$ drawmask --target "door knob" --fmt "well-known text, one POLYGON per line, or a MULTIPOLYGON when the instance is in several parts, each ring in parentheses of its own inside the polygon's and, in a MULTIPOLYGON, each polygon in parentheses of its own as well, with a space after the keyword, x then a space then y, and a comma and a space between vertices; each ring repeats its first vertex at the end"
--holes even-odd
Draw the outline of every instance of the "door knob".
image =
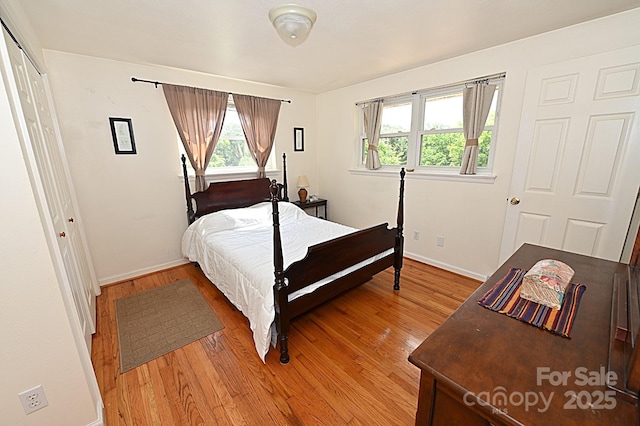
POLYGON ((73 223, 74 222, 74 218, 72 217, 71 217, 68 219, 68 223, 69 222, 73 223))
POLYGON ((516 205, 520 203, 520 199, 517 197, 512 197, 509 202, 511 203, 509 204, 516 205))
POLYGON ((66 237, 66 233, 63 231, 64 232, 60 232, 59 235, 61 238, 65 238, 66 237))

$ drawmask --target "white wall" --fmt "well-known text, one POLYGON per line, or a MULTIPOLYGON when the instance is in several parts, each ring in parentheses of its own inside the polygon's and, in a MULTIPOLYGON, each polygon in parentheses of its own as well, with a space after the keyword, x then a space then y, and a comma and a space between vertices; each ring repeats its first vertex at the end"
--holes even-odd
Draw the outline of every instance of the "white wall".
POLYGON ((295 181, 299 174, 306 174, 310 181, 312 194, 319 180, 316 164, 315 96, 286 89, 181 70, 132 64, 54 51, 45 50, 45 57, 63 139, 97 277, 101 284, 111 283, 181 263, 180 240, 187 223, 176 131, 161 89, 149 84, 131 82, 131 77, 280 99, 291 99, 293 103, 282 103, 276 137, 275 148, 280 169, 282 152, 286 152, 291 197, 297 199, 295 181), (109 117, 123 117, 132 119, 137 155, 115 155, 109 125, 109 117), (305 127, 305 152, 293 152, 293 127, 305 127))
POLYGON ((348 170, 356 165, 356 101, 451 83, 498 72, 507 71, 494 172, 498 176, 493 184, 421 180, 408 176, 406 198, 406 254, 417 259, 481 279, 497 267, 527 71, 533 67, 637 44, 640 39, 640 9, 631 11, 341 89, 316 96, 286 89, 181 70, 131 64, 53 51, 44 51, 63 137, 97 275, 101 285, 181 263, 180 238, 186 224, 175 131, 161 91, 151 85, 130 82, 132 75, 141 78, 276 98, 291 98, 293 103, 282 106, 276 141, 278 156, 284 151, 289 159, 290 195, 295 198, 295 177, 305 173, 312 183, 310 191, 328 199, 331 219, 362 228, 383 221, 395 222, 398 181, 394 178, 351 175, 348 170), (134 156, 115 156, 108 124, 109 116, 132 117, 138 154, 134 156), (293 152, 292 129, 298 126, 305 127, 305 153, 293 152), (435 247, 436 236, 445 237, 445 248, 435 247), (413 230, 420 231, 420 241, 412 240, 413 230))
POLYGON ((0 425, 86 425, 96 420, 97 415, 79 357, 47 244, 11 113, 4 83, 0 80, 0 174, 2 207, 0 213, 2 236, 0 240, 0 265, 2 272, 0 308, 0 425), (41 384, 48 399, 49 406, 26 416, 17 394, 41 384))
POLYGON ((640 8, 635 10, 493 48, 319 95, 317 104, 318 140, 323 142, 318 147, 318 159, 320 170, 321 195, 328 199, 332 219, 353 226, 362 227, 385 221, 394 222, 398 183, 396 178, 352 175, 348 170, 356 166, 357 120, 355 103, 363 100, 458 82, 480 76, 506 71, 507 76, 504 88, 494 171, 497 176, 494 184, 420 180, 409 175, 406 186, 405 255, 471 276, 483 278, 497 267, 519 125, 525 85, 528 70, 541 65, 640 44, 640 8), (445 237, 444 248, 436 246, 436 236, 445 237), (414 230, 420 231, 420 241, 412 240, 414 230))

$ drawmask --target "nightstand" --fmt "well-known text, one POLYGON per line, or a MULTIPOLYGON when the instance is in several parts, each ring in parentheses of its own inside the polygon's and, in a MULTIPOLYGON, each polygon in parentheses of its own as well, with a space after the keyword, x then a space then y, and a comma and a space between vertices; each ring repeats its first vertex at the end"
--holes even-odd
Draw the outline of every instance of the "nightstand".
POLYGON ((324 219, 328 219, 327 206, 327 200, 318 198, 314 201, 307 201, 303 203, 299 201, 295 201, 292 203, 304 210, 315 209, 315 216, 324 219), (323 215, 319 215, 319 208, 322 208, 323 215))

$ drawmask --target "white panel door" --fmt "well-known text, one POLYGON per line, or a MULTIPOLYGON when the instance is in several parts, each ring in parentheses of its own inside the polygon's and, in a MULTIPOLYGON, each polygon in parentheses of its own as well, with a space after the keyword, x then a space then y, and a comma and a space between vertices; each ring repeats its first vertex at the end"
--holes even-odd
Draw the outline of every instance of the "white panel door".
POLYGON ((96 284, 93 272, 90 268, 90 262, 78 226, 78 218, 66 169, 64 157, 61 152, 47 95, 42 77, 35 68, 29 63, 27 69, 31 92, 39 121, 45 147, 51 167, 51 171, 64 220, 66 220, 67 238, 70 244, 79 277, 78 278, 82 292, 88 306, 90 316, 89 320, 92 332, 95 332, 96 308, 96 296, 95 292, 96 284))
POLYGON ((95 296, 92 292, 93 303, 87 294, 87 287, 84 282, 74 246, 76 235, 73 223, 70 219, 74 218, 73 207, 70 203, 70 190, 64 175, 61 175, 62 160, 55 141, 47 141, 48 126, 43 127, 37 113, 38 103, 34 92, 31 88, 30 79, 40 78, 39 74, 5 32, 5 37, 13 76, 16 83, 20 107, 25 126, 25 143, 30 143, 37 169, 31 171, 37 174, 42 184, 47 212, 51 219, 55 239, 63 265, 60 266, 69 282, 74 307, 75 307, 87 348, 91 348, 91 335, 95 330, 95 315, 90 309, 95 309, 95 296))
POLYGON ((640 182, 640 46, 549 65, 532 70, 527 78, 520 129, 499 262, 505 261, 521 244, 527 242, 615 261, 620 259, 640 182))

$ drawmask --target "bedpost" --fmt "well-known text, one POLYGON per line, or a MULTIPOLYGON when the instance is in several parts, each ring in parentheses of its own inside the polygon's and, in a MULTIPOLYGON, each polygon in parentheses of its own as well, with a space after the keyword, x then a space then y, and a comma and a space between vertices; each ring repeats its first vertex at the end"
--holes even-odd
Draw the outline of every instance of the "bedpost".
POLYGON ((191 194, 186 164, 186 157, 182 153, 181 158, 185 190, 185 196, 187 207, 187 211, 188 221, 189 225, 195 221, 195 215, 191 199, 191 194))
POLYGON ((273 228, 273 239, 274 245, 273 250, 275 283, 273 288, 274 290, 275 314, 276 327, 280 344, 280 363, 285 364, 289 363, 288 346, 289 318, 288 315, 288 297, 284 280, 283 259, 281 237, 279 226, 278 195, 278 186, 276 180, 272 180, 270 188, 272 208, 273 228))
POLYGON ((405 170, 403 167, 400 172, 400 181, 399 200, 397 216, 397 231, 395 239, 394 256, 394 290, 400 290, 400 274, 403 262, 403 244, 404 240, 403 233, 404 209, 404 186, 405 170))
POLYGON ((287 202, 289 201, 288 192, 287 174, 286 169, 286 153, 283 153, 283 171, 284 191, 284 195, 282 199, 282 200, 287 202))

